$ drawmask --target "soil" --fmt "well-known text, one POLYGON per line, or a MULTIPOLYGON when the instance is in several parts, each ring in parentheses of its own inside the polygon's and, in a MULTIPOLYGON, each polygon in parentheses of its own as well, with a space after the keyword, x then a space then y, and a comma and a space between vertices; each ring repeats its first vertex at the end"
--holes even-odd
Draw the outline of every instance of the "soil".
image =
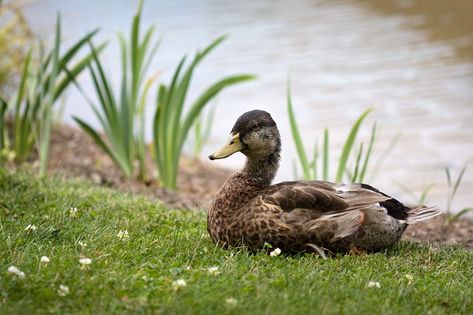
MULTIPOLYGON (((66 126, 61 126, 52 133, 52 138, 50 152, 49 172, 66 176, 80 177, 101 185, 109 186, 122 191, 145 195, 164 203, 173 208, 200 209, 207 209, 211 202, 215 193, 227 178, 231 175, 232 171, 216 167, 204 161, 183 157, 180 163, 178 178, 179 192, 163 189, 154 178, 152 171, 154 168, 152 160, 148 161, 146 167, 149 180, 141 181, 126 178, 115 165, 111 159, 101 151, 89 137, 80 130, 66 126)), ((450 244, 456 244, 461 245, 468 249, 473 251, 473 220, 466 218, 462 218, 450 224, 445 224, 447 216, 443 215, 431 220, 410 226, 405 233, 405 239, 417 242, 427 243, 434 247, 450 244)))

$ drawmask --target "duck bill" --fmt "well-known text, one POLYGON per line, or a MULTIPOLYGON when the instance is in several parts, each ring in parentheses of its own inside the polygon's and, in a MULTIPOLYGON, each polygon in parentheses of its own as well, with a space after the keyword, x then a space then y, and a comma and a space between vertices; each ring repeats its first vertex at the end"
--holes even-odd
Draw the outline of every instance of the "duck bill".
POLYGON ((232 135, 228 143, 210 155, 209 156, 209 160, 222 159, 228 157, 234 153, 242 150, 243 146, 240 140, 239 135, 240 134, 235 134, 237 135, 232 135))

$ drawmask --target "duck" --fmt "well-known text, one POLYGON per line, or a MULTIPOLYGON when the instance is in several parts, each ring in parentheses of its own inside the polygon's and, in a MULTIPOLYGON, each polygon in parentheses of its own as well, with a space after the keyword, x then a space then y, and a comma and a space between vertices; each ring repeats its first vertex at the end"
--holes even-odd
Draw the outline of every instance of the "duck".
POLYGON ((207 230, 214 243, 225 248, 245 247, 253 252, 277 248, 285 253, 310 252, 319 254, 325 258, 327 252, 334 253, 342 252, 356 254, 379 251, 388 248, 399 241, 404 232, 409 225, 433 218, 441 213, 437 208, 420 205, 409 207, 366 183, 339 183, 317 180, 288 181, 272 184, 279 167, 281 152, 281 139, 276 123, 268 112, 260 110, 252 110, 241 115, 236 121, 231 131, 229 140, 219 149, 209 155, 209 160, 224 159, 239 151, 246 156, 246 161, 242 169, 229 177, 218 191, 207 212, 207 230))

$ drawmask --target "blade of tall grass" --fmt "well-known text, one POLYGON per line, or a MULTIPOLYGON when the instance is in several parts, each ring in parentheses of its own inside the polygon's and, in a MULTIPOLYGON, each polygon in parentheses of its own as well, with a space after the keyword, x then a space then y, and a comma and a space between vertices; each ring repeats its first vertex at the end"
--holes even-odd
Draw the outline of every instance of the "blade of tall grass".
POLYGON ((34 145, 34 141, 30 123, 28 118, 29 114, 29 100, 23 103, 26 92, 26 85, 28 78, 28 73, 30 70, 30 64, 32 52, 30 49, 24 61, 23 69, 19 86, 12 100, 14 111, 14 145, 13 149, 16 155, 17 161, 22 162, 28 157, 34 145))
MULTIPOLYGON (((40 77, 46 78, 47 90, 48 91, 41 95, 42 104, 40 105, 41 115, 40 120, 33 121, 37 134, 37 140, 39 156, 39 168, 40 176, 45 176, 46 172, 49 153, 49 148, 52 119, 52 107, 54 100, 54 86, 60 69, 59 60, 61 36, 61 22, 59 14, 57 17, 55 41, 53 49, 51 53, 52 57, 51 69, 49 75, 39 72, 40 77)), ((80 47, 78 45, 76 52, 80 47)), ((75 55, 74 51, 71 55, 75 55)))
POLYGON ((434 186, 434 184, 429 184, 423 189, 421 193, 418 201, 420 204, 424 204, 430 191, 431 191, 434 186))
POLYGON ((5 122, 6 122, 6 117, 8 105, 6 101, 0 96, 0 151, 2 151, 7 145, 7 130, 5 122))
POLYGON ((329 179, 329 131, 326 127, 324 130, 323 155, 323 180, 328 181, 329 179))
POLYGON ((366 117, 373 109, 368 109, 362 113, 362 114, 355 123, 352 128, 345 142, 342 153, 340 158, 335 180, 338 182, 342 181, 343 174, 346 169, 347 162, 353 146, 356 137, 359 129, 363 121, 366 117))
POLYGON ((448 215, 447 222, 448 224, 452 223, 458 220, 463 216, 470 212, 473 212, 473 208, 463 208, 463 209, 453 215, 449 216, 448 215))
POLYGON ((302 169, 304 179, 310 179, 310 168, 306 153, 300 134, 296 120, 293 108, 290 88, 290 84, 288 81, 287 90, 287 107, 289 120, 292 134, 295 144, 299 159, 302 169))
POLYGON ((363 153, 363 143, 360 143, 360 144, 357 156, 355 162, 355 166, 353 174, 351 177, 351 182, 357 182, 357 178, 359 170, 360 163, 363 153))
MULTIPOLYGON (((54 102, 61 96, 64 91, 72 82, 90 63, 93 59, 92 53, 89 53, 73 65, 71 69, 67 69, 67 62, 65 62, 65 58, 62 58, 61 65, 63 67, 63 70, 67 70, 65 75, 62 79, 56 86, 54 90, 54 102)), ((103 49, 107 46, 107 43, 101 43, 96 49, 97 54, 101 53, 103 49)), ((91 32, 93 33, 85 36, 85 38, 90 39, 95 32, 91 32)))
POLYGON ((158 176, 161 183, 164 187, 171 189, 177 189, 176 181, 178 165, 183 146, 189 132, 203 109, 208 103, 212 99, 221 91, 225 88, 238 83, 255 78, 249 75, 243 75, 231 76, 218 81, 202 92, 202 94, 191 104, 187 113, 184 113, 184 105, 194 71, 207 54, 208 54, 223 41, 224 37, 220 37, 214 41, 201 52, 197 52, 189 65, 184 68, 186 57, 182 58, 175 70, 169 86, 160 85, 158 92, 157 107, 154 118, 154 124, 153 129, 155 161, 158 169, 158 176))
POLYGON ((464 174, 467 168, 466 164, 461 170, 457 178, 453 184, 450 172, 450 171, 448 167, 445 168, 445 171, 447 179, 448 186, 450 191, 447 200, 447 213, 450 214, 451 212, 451 206, 461 182, 464 174))
POLYGON ((318 178, 318 165, 319 153, 319 149, 318 140, 316 140, 314 148, 313 157, 311 164, 310 162, 310 167, 312 170, 312 178, 318 178))
POLYGON ((98 56, 102 46, 97 47, 89 40, 92 61, 88 68, 98 100, 99 106, 97 107, 87 99, 99 121, 104 132, 103 136, 89 125, 80 119, 75 119, 79 124, 117 165, 128 178, 134 176, 134 162, 138 161, 138 179, 145 180, 145 157, 146 153, 145 132, 145 104, 152 84, 155 79, 155 75, 147 80, 146 78, 150 65, 159 46, 159 41, 152 44, 152 39, 154 32, 154 27, 149 27, 141 37, 141 17, 143 1, 139 1, 137 12, 132 19, 128 41, 123 35, 119 34, 118 39, 121 55, 121 72, 120 93, 115 93, 112 81, 107 74, 101 61, 98 56))
POLYGON ((373 148, 376 138, 376 134, 377 126, 376 121, 373 125, 369 142, 367 153, 366 153, 362 168, 358 179, 356 180, 359 182, 363 182, 367 171, 373 148))
POLYGON ((209 139, 212 128, 213 123, 215 114, 215 106, 211 106, 207 112, 205 116, 203 112, 197 119, 194 125, 193 156, 197 159, 200 155, 205 142, 209 139))

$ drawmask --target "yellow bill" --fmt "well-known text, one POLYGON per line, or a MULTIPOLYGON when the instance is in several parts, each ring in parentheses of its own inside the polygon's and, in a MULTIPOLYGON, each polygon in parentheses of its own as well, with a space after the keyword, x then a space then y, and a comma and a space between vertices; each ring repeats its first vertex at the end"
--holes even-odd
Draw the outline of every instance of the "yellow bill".
POLYGON ((228 143, 210 155, 209 156, 209 160, 221 159, 225 158, 243 149, 243 146, 241 142, 239 137, 239 133, 235 134, 237 135, 232 135, 228 143))

